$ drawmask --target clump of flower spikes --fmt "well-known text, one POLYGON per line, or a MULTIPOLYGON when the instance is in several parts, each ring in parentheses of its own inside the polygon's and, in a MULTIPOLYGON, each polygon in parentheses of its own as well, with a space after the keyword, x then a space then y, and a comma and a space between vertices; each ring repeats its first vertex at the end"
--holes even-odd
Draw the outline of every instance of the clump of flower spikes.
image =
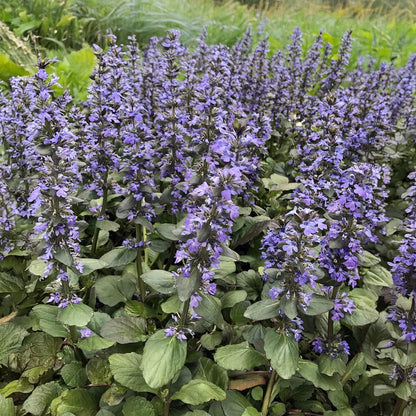
POLYGON ((68 269, 73 268, 81 273, 83 265, 77 261, 80 252, 79 239, 79 230, 72 206, 71 196, 77 192, 80 184, 80 176, 76 151, 76 137, 72 132, 67 116, 68 106, 72 99, 67 92, 57 98, 53 97, 52 89, 57 83, 57 79, 53 75, 50 80, 45 69, 51 61, 39 61, 37 74, 27 79, 15 79, 12 83, 10 99, 6 105, 6 113, 12 113, 16 107, 24 105, 31 110, 30 114, 24 111, 25 119, 25 131, 22 125, 12 130, 6 130, 5 141, 7 149, 14 149, 5 163, 9 163, 9 171, 13 172, 18 192, 13 209, 15 215, 28 218, 35 223, 31 235, 32 244, 39 253, 38 258, 45 261, 44 279, 52 273, 61 284, 62 294, 56 293, 49 299, 58 303, 65 308, 69 302, 78 303, 81 299, 70 293, 68 269), (30 93, 23 98, 21 92, 24 87, 30 93), (22 163, 16 160, 17 154, 22 158, 22 163), (30 148, 23 152, 23 143, 30 148), (17 138, 19 145, 15 147, 17 138))
POLYGON ((405 233, 404 238, 399 248, 399 253, 393 260, 391 264, 393 281, 397 292, 410 300, 410 309, 406 310, 398 306, 393 306, 389 312, 388 319, 397 323, 402 332, 404 338, 409 342, 416 341, 416 243, 416 208, 414 200, 416 193, 416 172, 412 172, 409 176, 409 180, 411 181, 411 185, 406 193, 406 199, 409 204, 406 210, 407 216, 404 221, 405 233))

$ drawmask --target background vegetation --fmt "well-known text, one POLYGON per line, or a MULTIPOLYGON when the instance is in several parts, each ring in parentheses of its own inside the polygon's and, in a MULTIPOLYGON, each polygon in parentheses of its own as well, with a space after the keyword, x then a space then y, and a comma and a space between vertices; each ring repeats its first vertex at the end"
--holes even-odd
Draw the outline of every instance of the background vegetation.
POLYGON ((105 45, 106 30, 110 30, 125 44, 129 35, 135 34, 141 47, 145 45, 152 36, 163 36, 168 29, 175 28, 181 30, 181 41, 193 47, 204 26, 208 30, 207 42, 213 44, 220 43, 232 45, 250 26, 257 38, 268 34, 272 52, 284 47, 295 26, 300 27, 304 36, 306 49, 322 29, 325 40, 337 47, 343 33, 352 28, 354 37, 351 66, 355 65, 359 56, 372 56, 377 62, 394 60, 399 65, 403 65, 416 49, 416 4, 409 0, 392 2, 384 0, 315 0, 306 2, 298 0, 289 1, 267 0, 153 0, 69 0, 65 1, 49 0, 0 0, 0 78, 6 82, 11 75, 33 73, 38 54, 58 57, 61 61, 55 68, 63 83, 78 100, 84 98, 79 93, 89 81, 88 74, 95 64, 93 54, 89 51, 92 44, 105 45), (82 50, 78 55, 72 53, 82 50))

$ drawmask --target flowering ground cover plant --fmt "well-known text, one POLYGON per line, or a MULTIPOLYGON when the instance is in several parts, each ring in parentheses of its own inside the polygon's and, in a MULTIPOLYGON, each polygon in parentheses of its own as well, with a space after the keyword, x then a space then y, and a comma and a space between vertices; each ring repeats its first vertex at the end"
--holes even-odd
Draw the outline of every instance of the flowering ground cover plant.
POLYGON ((346 33, 336 54, 320 35, 307 53, 303 53, 301 32, 296 29, 286 50, 269 55, 267 38, 253 46, 250 31, 233 47, 206 45, 203 34, 196 49, 189 51, 181 43, 178 31, 171 31, 162 39, 153 38, 142 52, 133 38, 124 47, 109 33, 107 49, 95 48, 97 63, 85 103, 74 103, 67 92, 62 92, 47 60, 40 60, 36 75, 11 79, 9 91, 1 95, 0 261, 0 415, 104 416, 203 415, 225 416, 286 415, 413 415, 416 410, 416 225, 415 188, 415 56, 403 68, 363 61, 353 72, 347 72, 352 33, 346 33))

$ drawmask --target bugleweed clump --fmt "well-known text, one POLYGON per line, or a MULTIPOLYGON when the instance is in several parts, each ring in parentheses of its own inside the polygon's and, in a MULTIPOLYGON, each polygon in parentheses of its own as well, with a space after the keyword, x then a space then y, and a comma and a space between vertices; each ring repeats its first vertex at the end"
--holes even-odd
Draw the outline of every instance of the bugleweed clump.
POLYGON ((416 191, 415 116, 416 56, 404 68, 362 62, 353 72, 347 72, 352 33, 346 33, 336 54, 318 37, 308 53, 303 53, 301 32, 296 29, 286 50, 270 56, 267 39, 253 47, 249 32, 233 47, 207 45, 202 34, 198 47, 189 52, 180 42, 177 30, 160 39, 153 38, 142 52, 133 38, 123 47, 109 34, 107 50, 94 47, 97 61, 86 103, 74 104, 67 92, 56 96, 59 81, 49 70, 49 61, 39 61, 36 75, 11 79, 9 91, 1 96, 0 261, 0 415, 119 416, 391 415, 416 415, 416 191))

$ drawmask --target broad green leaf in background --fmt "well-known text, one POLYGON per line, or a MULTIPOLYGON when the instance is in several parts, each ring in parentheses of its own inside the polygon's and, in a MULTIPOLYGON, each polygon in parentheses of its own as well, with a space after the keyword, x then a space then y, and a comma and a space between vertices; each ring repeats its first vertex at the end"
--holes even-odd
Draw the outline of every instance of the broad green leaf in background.
POLYGON ((97 296, 101 302, 109 306, 114 306, 121 302, 125 302, 132 297, 136 290, 136 278, 130 274, 125 274, 120 276, 116 275, 105 276, 98 279, 95 285, 97 296))
POLYGON ((313 383, 315 387, 320 388, 326 391, 330 391, 341 390, 342 388, 340 381, 338 376, 333 376, 331 377, 320 373, 318 365, 310 361, 300 359, 298 363, 298 370, 301 375, 307 380, 313 383))
POLYGON ((349 361, 345 372, 343 376, 342 377, 342 384, 343 384, 350 379, 357 380, 359 376, 360 376, 366 371, 367 365, 364 353, 360 352, 351 360, 349 361))
POLYGON ((64 308, 60 308, 57 315, 57 320, 62 323, 66 325, 75 326, 86 326, 92 317, 93 315, 93 309, 87 305, 80 303, 75 304, 70 303, 64 308))
POLYGON ((223 390, 226 390, 228 387, 228 378, 227 371, 223 368, 216 364, 210 359, 206 357, 202 357, 200 360, 200 365, 196 374, 195 375, 195 379, 203 379, 215 384, 223 390))
POLYGON ((144 397, 136 396, 132 396, 134 397, 129 397, 123 407, 123 416, 154 416, 155 412, 151 402, 147 401, 144 397))
POLYGON ((105 359, 96 357, 89 360, 86 366, 86 372, 87 376, 91 383, 96 385, 105 384, 110 384, 111 378, 112 376, 110 368, 110 364, 105 359))
POLYGON ((9 354, 19 349, 25 336, 28 334, 25 329, 15 324, 11 321, 4 324, 0 325, 0 364, 7 364, 9 354))
POLYGON ((146 320, 140 317, 120 316, 110 321, 106 322, 101 329, 101 336, 106 339, 122 344, 138 342, 143 341, 147 339, 146 330, 146 320))
POLYGON ((236 290, 227 292, 222 296, 221 301, 222 309, 229 308, 233 307, 236 304, 243 301, 247 298, 247 292, 243 290, 236 290))
POLYGON ((21 379, 14 380, 8 383, 7 385, 0 389, 0 394, 6 397, 10 396, 11 394, 18 393, 29 393, 33 390, 34 386, 28 382, 29 381, 25 378, 19 378, 21 379))
POLYGON ((109 357, 110 368, 115 380, 123 386, 137 392, 154 392, 154 389, 149 386, 144 379, 142 369, 142 356, 136 353, 135 352, 122 354, 118 353, 114 354, 109 357))
POLYGON ((207 322, 211 324, 214 324, 220 327, 224 324, 224 320, 221 311, 221 301, 217 298, 213 296, 204 294, 201 294, 202 299, 199 304, 197 308, 195 308, 195 312, 202 318, 207 322))
POLYGON ((229 370, 252 370, 253 368, 268 364, 268 362, 264 356, 253 348, 249 346, 248 342, 243 342, 239 344, 229 345, 218 348, 214 356, 215 361, 222 367, 229 370))
POLYGON ((137 250, 124 247, 118 247, 103 255, 100 260, 107 263, 108 267, 114 268, 117 267, 124 266, 134 261, 137 255, 137 250))
POLYGON ((32 414, 35 416, 39 416, 43 415, 45 411, 50 405, 53 399, 54 399, 60 395, 64 389, 57 381, 53 381, 45 384, 42 384, 35 388, 31 395, 27 398, 23 404, 23 409, 27 412, 32 414))
POLYGON ((13 402, 14 401, 10 398, 6 398, 2 395, 0 393, 0 412, 1 416, 14 416, 16 415, 16 411, 13 402))
POLYGON ((313 294, 311 298, 309 304, 304 313, 311 316, 318 315, 327 312, 333 308, 333 301, 330 300, 323 296, 313 294))
POLYGON ((241 393, 231 390, 227 390, 226 395, 226 399, 221 402, 221 406, 225 416, 241 416, 247 408, 252 407, 251 402, 246 399, 241 393))
POLYGON ((39 329, 54 337, 60 337, 64 338, 68 336, 68 331, 61 322, 57 321, 57 317, 60 310, 59 306, 51 305, 45 305, 41 304, 33 307, 32 312, 37 319, 39 323, 39 329))
POLYGON ((143 368, 143 375, 146 382, 151 388, 158 388, 167 384, 181 369, 185 363, 187 348, 187 341, 181 341, 175 337, 166 337, 165 332, 161 330, 152 335, 147 341, 143 353, 143 358, 142 362, 143 368))
POLYGON ((375 265, 369 269, 365 269, 363 272, 364 282, 372 285, 386 287, 393 287, 392 273, 385 268, 379 265, 375 265))
POLYGON ((265 342, 264 347, 267 357, 270 361, 273 368, 278 374, 278 375, 284 379, 290 379, 295 373, 297 368, 299 356, 299 351, 298 344, 293 337, 290 337, 285 334, 279 333, 273 330, 271 330, 266 333, 264 341, 265 342))
POLYGON ((86 338, 78 340, 77 345, 77 346, 85 352, 93 352, 106 349, 107 348, 109 348, 115 344, 115 341, 108 340, 101 337, 93 333, 92 335, 86 338))
POLYGON ((279 301, 274 301, 271 299, 266 299, 257 302, 249 306, 245 312, 244 316, 251 320, 255 321, 269 319, 275 317, 279 314, 279 301))
POLYGON ((87 376, 85 368, 82 362, 74 361, 64 365, 60 371, 62 377, 64 381, 68 386, 73 387, 83 387, 87 382, 87 376))
POLYGON ((8 273, 4 272, 0 272, 0 293, 8 293, 21 292, 24 288, 24 283, 23 279, 17 276, 14 276, 8 273))
POLYGON ((212 400, 219 400, 217 401, 225 400, 226 396, 226 392, 213 383, 206 380, 200 379, 194 379, 184 386, 177 392, 172 396, 172 400, 180 400, 185 403, 193 405, 198 405, 206 402, 212 400))
POLYGON ((53 400, 51 404, 51 412, 53 416, 61 416, 68 412, 72 413, 76 416, 95 416, 98 410, 98 404, 94 396, 88 391, 83 389, 77 388, 78 389, 66 390, 58 397, 53 400))
POLYGON ((170 294, 174 293, 175 289, 175 284, 176 280, 172 274, 173 273, 163 270, 151 270, 141 275, 143 281, 158 293, 166 294, 170 294))

